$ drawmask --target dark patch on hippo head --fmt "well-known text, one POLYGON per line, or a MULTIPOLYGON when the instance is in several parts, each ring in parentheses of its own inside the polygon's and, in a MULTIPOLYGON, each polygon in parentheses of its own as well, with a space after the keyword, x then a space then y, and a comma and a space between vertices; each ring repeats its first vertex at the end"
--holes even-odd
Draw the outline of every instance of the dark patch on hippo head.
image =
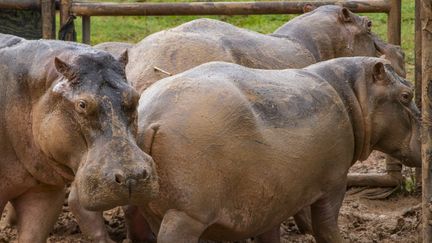
POLYGON ((375 149, 390 155, 395 158, 399 159, 404 165, 419 167, 421 166, 420 139, 419 131, 420 127, 420 113, 413 100, 413 88, 410 82, 399 76, 387 62, 376 62, 371 69, 372 79, 368 85, 367 90, 367 107, 368 113, 365 115, 370 123, 371 130, 370 141, 371 149, 375 149))
POLYGON ((339 57, 358 56, 362 56, 379 57, 385 54, 384 57, 390 61, 398 73, 403 76, 405 71, 403 57, 395 47, 384 42, 371 32, 372 26, 372 22, 365 16, 360 16, 343 7, 335 5, 326 5, 317 8, 312 11, 299 16, 293 19, 275 31, 273 35, 287 38, 295 40, 305 47, 315 58, 317 62, 339 57))
POLYGON ((153 159, 136 146, 137 124, 137 108, 139 95, 127 82, 124 69, 124 65, 106 52, 92 51, 71 57, 61 56, 53 58, 53 65, 58 73, 58 78, 53 83, 49 92, 45 94, 35 107, 33 116, 34 132, 37 142, 44 153, 57 163, 72 169, 74 173, 80 202, 85 208, 97 210, 104 210, 115 206, 141 202, 154 196, 158 189, 153 159))

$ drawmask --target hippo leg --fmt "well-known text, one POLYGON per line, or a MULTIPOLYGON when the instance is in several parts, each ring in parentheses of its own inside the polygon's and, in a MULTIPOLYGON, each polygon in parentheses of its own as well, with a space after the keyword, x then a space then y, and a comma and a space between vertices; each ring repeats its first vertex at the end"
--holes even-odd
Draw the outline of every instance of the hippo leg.
POLYGON ((170 210, 166 212, 163 218, 157 239, 158 239, 158 243, 169 243, 173 242, 182 243, 198 243, 199 239, 201 235, 208 226, 208 225, 201 222, 189 216, 185 213, 180 211, 174 210, 170 210))
POLYGON ((24 242, 41 243, 45 243, 47 238, 55 223, 61 211, 63 205, 65 193, 64 188, 54 187, 28 191, 12 201, 13 206, 16 210, 17 215, 18 237, 18 242, 22 243, 24 242))
POLYGON ((277 226, 270 230, 262 234, 257 236, 254 241, 254 242, 259 243, 280 243, 280 225, 277 225, 277 226))
POLYGON ((343 182, 343 186, 334 191, 325 195, 321 198, 311 205, 312 224, 315 240, 316 238, 317 243, 339 243, 344 242, 340 234, 337 222, 340 208, 344 197, 346 184, 343 182))
POLYGON ((70 210, 74 215, 81 230, 85 235, 91 238, 94 242, 105 243, 115 243, 110 238, 107 231, 106 232, 105 223, 103 217, 102 212, 96 211, 89 211, 83 208, 80 204, 78 199, 76 185, 72 184, 69 195, 68 200, 68 205, 70 210))
POLYGON ((127 231, 127 238, 135 243, 156 243, 156 238, 146 220, 142 214, 139 211, 138 207, 130 205, 122 207, 125 215, 125 220, 127 231))
POLYGON ((311 211, 310 207, 306 207, 304 208, 294 215, 294 220, 299 230, 302 234, 313 234, 311 219, 311 211))

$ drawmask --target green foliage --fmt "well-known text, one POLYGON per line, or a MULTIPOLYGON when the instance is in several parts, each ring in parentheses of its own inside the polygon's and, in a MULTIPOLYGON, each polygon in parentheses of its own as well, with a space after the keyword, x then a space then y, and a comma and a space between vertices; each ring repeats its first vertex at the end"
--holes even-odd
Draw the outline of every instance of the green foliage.
MULTIPOLYGON (((251 15, 249 16, 184 16, 152 17, 137 16, 129 17, 91 17, 91 40, 93 45, 103 42, 113 41, 128 42, 135 43, 152 33, 176 26, 194 19, 205 17, 218 19, 228 22, 237 26, 263 33, 270 33, 296 15, 251 15)), ((413 81, 414 55, 414 0, 402 0, 402 46, 406 53, 407 70, 409 79, 413 81)), ((373 31, 386 40, 387 24, 387 18, 386 14, 364 14, 371 18, 373 22, 373 31)), ((79 17, 76 22, 79 40, 81 40, 81 22, 79 17)), ((105 0, 115 2, 144 2, 143 0, 139 1, 135 0, 105 0)), ((190 2, 193 0, 173 0, 173 2, 190 2)), ((149 0, 145 2, 167 2, 163 0, 149 0)), ((90 0, 93 1, 104 2, 104 0, 90 0)), ((225 2, 231 0, 221 0, 225 2)), ((237 2, 242 0, 233 0, 237 2)))

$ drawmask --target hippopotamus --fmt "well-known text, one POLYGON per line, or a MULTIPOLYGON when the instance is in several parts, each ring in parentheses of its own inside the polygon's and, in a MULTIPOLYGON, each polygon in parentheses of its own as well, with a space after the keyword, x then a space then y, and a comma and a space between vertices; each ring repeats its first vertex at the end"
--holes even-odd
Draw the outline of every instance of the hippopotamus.
POLYGON ((92 46, 97 49, 106 51, 113 55, 114 57, 119 58, 120 58, 123 53, 133 47, 134 44, 122 42, 105 42, 92 46))
POLYGON ((355 161, 367 159, 372 150, 379 150, 407 163, 421 164, 419 132, 419 112, 413 101, 413 88, 409 82, 396 74, 385 59, 371 57, 345 57, 322 62, 300 69, 271 70, 253 69, 230 63, 220 62, 211 62, 159 81, 144 91, 139 102, 138 145, 155 160, 159 177, 160 193, 157 198, 139 206, 139 212, 145 217, 160 243, 177 242, 196 242, 200 239, 219 240, 238 240, 258 235, 270 230, 306 206, 311 207, 314 236, 317 242, 342 242, 337 223, 338 214, 345 192, 348 169, 355 161))
MULTIPOLYGON (((161 78, 179 73, 196 66, 211 61, 224 61, 236 63, 249 67, 267 69, 301 68, 314 63, 336 57, 347 56, 381 56, 390 61, 395 71, 401 76, 405 76, 404 59, 404 54, 400 47, 383 42, 375 34, 371 33, 372 22, 366 17, 361 17, 340 6, 326 5, 293 19, 269 35, 265 35, 239 28, 227 23, 210 19, 198 19, 168 30, 159 32, 149 36, 131 47, 129 43, 103 43, 94 47, 118 55, 127 48, 129 52, 129 63, 126 68, 126 73, 133 86, 141 92, 161 78)), ((77 202, 72 200, 70 203, 75 214, 85 214, 86 218, 79 225, 85 225, 85 232, 95 239, 108 238, 107 233, 102 230, 104 222, 102 218, 96 219, 89 213, 80 212, 77 202)), ((311 227, 307 214, 296 214, 296 222, 300 227, 301 231, 311 233, 311 227)), ((145 229, 135 226, 128 228, 139 228, 135 234, 143 233, 145 229)), ((136 213, 125 213, 136 218, 136 213)), ((136 211, 136 209, 130 208, 126 211, 136 211)))
POLYGON ((235 63, 251 68, 272 69, 301 68, 314 63, 338 57, 351 56, 371 56, 375 57, 384 56, 391 62, 394 68, 401 76, 405 75, 403 53, 399 47, 384 43, 375 35, 371 32, 372 22, 366 17, 362 17, 352 13, 346 8, 333 5, 325 5, 295 18, 285 24, 269 35, 262 34, 236 27, 232 25, 221 21, 210 19, 197 19, 168 30, 158 32, 147 37, 129 49, 129 64, 126 69, 127 76, 135 88, 140 92, 158 80, 187 70, 201 64, 212 61, 223 61, 235 63))
POLYGON ((65 185, 74 180, 77 197, 83 207, 89 210, 105 210, 120 205, 141 203, 156 196, 158 192, 157 176, 153 159, 138 147, 136 142, 137 128, 137 109, 139 94, 127 81, 124 69, 127 58, 123 55, 119 61, 108 53, 94 49, 89 46, 68 42, 49 40, 41 40, 31 41, 10 35, 0 34, 0 101, 1 105, 0 126, 0 151, 2 158, 0 162, 0 177, 3 181, 0 185, 0 215, 7 202, 11 202, 17 213, 18 242, 45 242, 61 210, 65 195, 65 185))

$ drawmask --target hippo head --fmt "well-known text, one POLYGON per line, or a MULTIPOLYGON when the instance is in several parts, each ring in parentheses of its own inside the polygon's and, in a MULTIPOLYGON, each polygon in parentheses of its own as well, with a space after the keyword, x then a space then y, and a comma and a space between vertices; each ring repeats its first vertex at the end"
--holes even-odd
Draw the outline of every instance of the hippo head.
POLYGON ((137 125, 137 107, 139 95, 126 81, 124 67, 128 56, 123 54, 120 62, 104 51, 87 50, 86 53, 69 55, 63 54, 52 59, 52 71, 56 77, 49 90, 34 107, 33 124, 33 133, 37 144, 53 163, 74 175, 77 188, 79 201, 85 208, 93 210, 105 210, 119 205, 132 204, 153 198, 158 191, 158 184, 153 160, 136 145, 137 125))
POLYGON ((379 39, 376 35, 371 32, 372 23, 367 17, 357 15, 348 10, 347 8, 335 5, 324 5, 293 19, 275 31, 273 35, 295 40, 302 44, 315 58, 317 62, 339 57, 359 56, 383 57, 389 60, 399 75, 405 76, 404 59, 404 55, 401 49, 396 46, 387 44, 379 39))
POLYGON ((366 76, 371 78, 367 82, 365 88, 358 88, 357 92, 362 109, 365 122, 366 134, 365 138, 366 144, 363 148, 364 154, 363 158, 364 160, 371 150, 378 150, 398 159, 404 164, 408 166, 417 167, 421 167, 420 138, 420 125, 419 121, 420 117, 420 113, 413 100, 413 89, 411 83, 397 75, 391 65, 385 59, 376 59, 372 64, 369 71, 366 69, 366 76))

